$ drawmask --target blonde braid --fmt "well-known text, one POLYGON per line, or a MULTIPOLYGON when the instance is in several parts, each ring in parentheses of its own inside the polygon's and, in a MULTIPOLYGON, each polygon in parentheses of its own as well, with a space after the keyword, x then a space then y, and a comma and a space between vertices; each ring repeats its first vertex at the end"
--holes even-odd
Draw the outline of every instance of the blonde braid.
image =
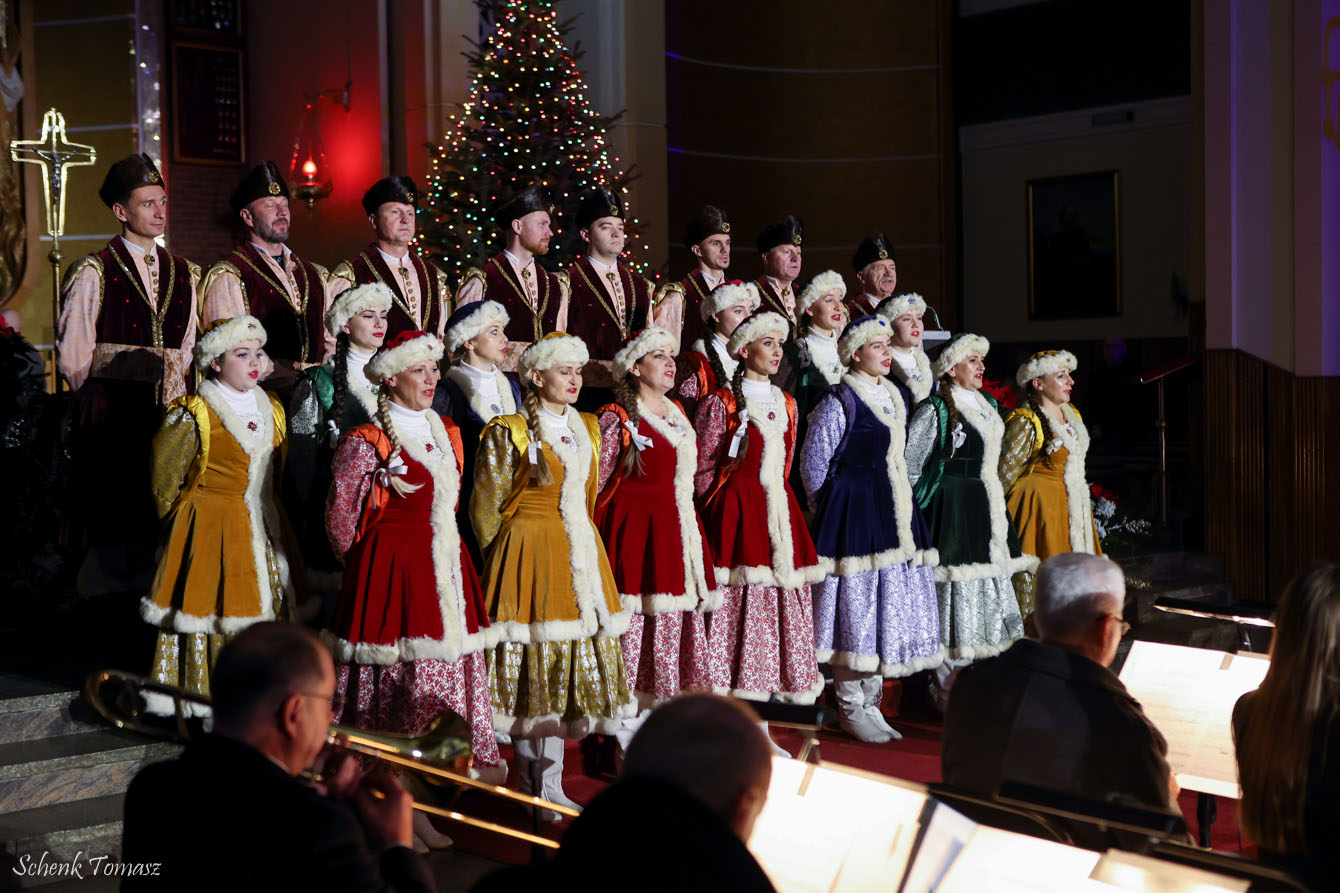
MULTIPOLYGON (((641 418, 638 406, 638 387, 631 373, 616 383, 614 391, 615 402, 626 411, 629 421, 636 427, 641 418)), ((624 455, 620 470, 621 475, 625 477, 640 476, 644 471, 641 452, 631 441, 624 455)))
POLYGON ((389 474, 389 468, 401 454, 401 445, 393 423, 390 417, 389 387, 384 382, 378 387, 377 422, 390 440, 392 450, 384 463, 388 471, 389 483, 388 487, 397 495, 403 497, 413 493, 421 488, 422 484, 411 484, 404 480, 402 476, 389 474))
POLYGON ((554 483, 553 476, 548 466, 542 445, 542 424, 540 420, 540 406, 537 388, 528 379, 526 392, 523 401, 523 411, 527 418, 529 437, 536 447, 536 462, 531 466, 530 483, 540 486, 548 486, 554 483))
MULTIPOLYGON (((737 414, 746 408, 746 401, 743 391, 743 383, 746 364, 743 360, 740 360, 731 379, 730 386, 735 398, 737 414)), ((748 422, 741 422, 740 430, 744 432, 740 440, 736 457, 729 461, 728 467, 733 467, 741 463, 747 451, 749 441, 748 422)))

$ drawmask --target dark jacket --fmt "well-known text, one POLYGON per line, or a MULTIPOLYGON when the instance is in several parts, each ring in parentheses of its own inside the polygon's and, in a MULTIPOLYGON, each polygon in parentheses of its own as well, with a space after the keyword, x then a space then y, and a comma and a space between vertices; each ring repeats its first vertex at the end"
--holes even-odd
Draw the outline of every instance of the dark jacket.
MULTIPOLYGON (((976 794, 994 796, 1003 782, 1021 782, 1094 800, 1118 803, 1181 815, 1170 795, 1166 742, 1113 672, 1080 655, 1057 646, 1027 639, 1018 641, 1003 654, 964 669, 950 691, 942 743, 942 772, 946 783, 976 794)), ((1096 838, 1090 826, 1062 823, 1079 845, 1103 847, 1112 842, 1105 834, 1096 838)))
POLYGON ((124 801, 123 864, 161 864, 157 877, 126 877, 121 890, 266 891, 292 890, 349 891, 436 891, 436 886, 425 862, 406 847, 393 847, 377 858, 351 808, 306 786, 261 752, 241 742, 210 734, 191 743, 179 758, 145 767, 132 781, 124 801))

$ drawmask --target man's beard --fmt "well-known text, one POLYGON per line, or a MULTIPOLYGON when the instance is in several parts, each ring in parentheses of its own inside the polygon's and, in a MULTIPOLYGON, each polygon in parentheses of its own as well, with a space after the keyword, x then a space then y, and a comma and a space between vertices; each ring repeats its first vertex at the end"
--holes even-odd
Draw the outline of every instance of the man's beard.
POLYGON ((258 220, 255 227, 256 234, 263 240, 269 243, 278 244, 286 242, 289 233, 287 229, 281 234, 277 231, 269 224, 258 220))
POLYGON ((547 254, 548 248, 548 242, 544 240, 538 240, 529 243, 522 241, 522 247, 533 255, 540 256, 547 254))

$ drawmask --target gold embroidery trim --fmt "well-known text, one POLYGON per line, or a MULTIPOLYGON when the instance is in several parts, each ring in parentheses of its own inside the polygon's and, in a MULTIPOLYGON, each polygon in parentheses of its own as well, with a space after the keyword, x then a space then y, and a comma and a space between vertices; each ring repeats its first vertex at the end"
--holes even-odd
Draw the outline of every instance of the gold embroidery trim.
POLYGON ((156 309, 139 280, 138 275, 128 268, 114 247, 110 252, 126 275, 128 280, 144 302, 149 311, 151 322, 151 335, 152 347, 163 349, 163 326, 172 291, 175 285, 175 261, 172 255, 168 253, 167 280, 160 280, 159 298, 161 306, 156 309))

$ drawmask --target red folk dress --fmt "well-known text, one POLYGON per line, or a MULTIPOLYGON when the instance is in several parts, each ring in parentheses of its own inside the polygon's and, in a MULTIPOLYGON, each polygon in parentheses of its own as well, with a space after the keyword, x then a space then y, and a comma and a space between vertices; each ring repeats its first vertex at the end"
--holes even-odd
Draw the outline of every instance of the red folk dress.
POLYGON ((710 674, 716 691, 750 699, 812 703, 824 686, 817 669, 813 633, 813 607, 810 584, 825 577, 797 500, 787 482, 795 446, 796 412, 794 397, 769 384, 770 398, 747 398, 748 434, 737 463, 729 456, 740 422, 734 394, 728 389, 718 390, 701 402, 695 422, 700 458, 694 487, 702 503, 702 521, 714 559, 716 583, 724 587, 721 603, 709 619, 710 674))
POLYGON ((432 442, 420 443, 396 429, 402 448, 398 462, 386 467, 392 447, 384 431, 375 422, 352 429, 341 442, 333 462, 334 479, 327 506, 327 525, 332 545, 345 562, 342 592, 330 627, 324 635, 336 658, 337 693, 334 708, 340 722, 371 730, 418 734, 442 711, 451 709, 469 722, 476 770, 485 778, 506 775, 494 734, 485 652, 499 637, 490 627, 478 577, 456 527, 455 512, 460 486, 461 441, 455 424, 428 412, 432 442), (390 473, 419 488, 401 497, 389 488, 390 473))
POLYGON ((667 418, 655 417, 639 404, 639 421, 631 432, 628 413, 618 404, 605 405, 597 414, 602 437, 599 473, 601 490, 595 513, 595 524, 605 544, 622 604, 631 621, 621 640, 628 681, 642 710, 687 691, 710 690, 709 653, 703 613, 716 608, 721 595, 715 584, 711 554, 693 500, 693 482, 697 467, 696 435, 679 405, 670 400, 667 418), (642 469, 627 476, 621 470, 628 450, 639 450, 642 469))

